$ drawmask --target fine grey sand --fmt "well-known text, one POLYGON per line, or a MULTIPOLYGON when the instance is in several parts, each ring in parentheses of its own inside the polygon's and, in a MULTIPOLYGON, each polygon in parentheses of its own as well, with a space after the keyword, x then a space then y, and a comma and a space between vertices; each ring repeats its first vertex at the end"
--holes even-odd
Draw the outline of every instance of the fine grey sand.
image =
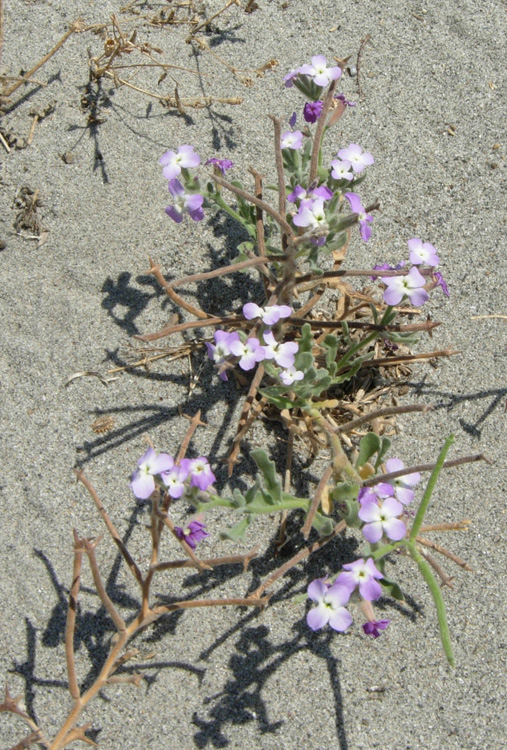
MULTIPOLYGON (((384 605, 391 625, 377 641, 364 636, 357 622, 345 636, 327 629, 314 635, 305 624, 305 604, 291 604, 290 596, 304 591, 310 580, 334 568, 330 555, 298 570, 264 613, 228 608, 189 611, 170 616, 136 640, 140 667, 148 676, 142 686, 112 685, 99 694, 83 717, 103 750, 160 750, 170 748, 397 750, 500 750, 507 747, 505 565, 507 293, 506 232, 507 70, 506 7, 501 0, 316 2, 261 0, 251 15, 235 5, 217 19, 213 35, 202 32, 214 53, 238 69, 252 70, 274 59, 280 64, 246 88, 218 59, 185 43, 186 27, 143 26, 142 35, 174 64, 198 71, 199 75, 177 70, 155 90, 184 97, 243 97, 242 106, 219 104, 182 114, 104 78, 93 109, 83 109, 90 57, 101 53, 103 41, 90 31, 74 35, 33 78, 42 83, 19 88, 0 123, 1 131, 26 139, 36 110, 48 114, 36 124, 30 147, 1 153, 0 250, 0 406, 1 410, 0 545, 0 675, 51 737, 70 708, 64 649, 66 604, 72 573, 73 527, 82 536, 98 536, 104 529, 85 489, 74 481, 73 466, 83 467, 139 564, 147 564, 147 513, 136 504, 127 482, 150 437, 159 451, 176 452, 188 423, 180 414, 200 410, 209 427, 196 432, 193 455, 210 455, 223 485, 226 478, 222 463, 242 400, 232 384, 223 387, 207 365, 191 392, 189 363, 184 359, 121 375, 107 385, 93 375, 67 382, 74 373, 114 368, 134 336, 163 328, 174 312, 147 271, 150 254, 172 278, 230 262, 235 239, 216 221, 173 223, 164 213, 168 192, 157 161, 166 149, 193 143, 203 159, 216 155, 234 160, 235 175, 247 182, 249 165, 273 178, 272 125, 266 114, 287 118, 304 103, 301 95, 283 88, 283 75, 318 54, 356 59, 360 44, 369 35, 360 61, 360 97, 356 77, 344 74, 339 88, 356 103, 330 135, 335 149, 358 142, 376 158, 360 191, 366 202, 381 201, 368 245, 355 238, 347 262, 361 269, 403 258, 409 238, 418 235, 438 248, 451 299, 435 292, 427 309, 442 323, 428 346, 461 352, 434 367, 414 366, 408 401, 437 405, 431 414, 402 416, 393 452, 407 463, 434 461, 447 435, 456 434, 451 457, 484 452, 493 464, 476 463, 442 474, 428 516, 430 523, 472 519, 470 531, 434 537, 472 565, 473 573, 446 564, 455 588, 443 590, 456 658, 455 670, 448 666, 440 644, 434 607, 427 589, 408 561, 398 560, 395 568, 408 598, 405 606, 384 605), (43 245, 14 228, 22 188, 40 191, 43 245), (90 426, 98 416, 111 416, 114 429, 100 436, 90 426)), ((118 0, 3 0, 2 74, 21 75, 46 54, 78 17, 90 25, 128 18, 118 0)), ((79 678, 92 681, 112 634, 85 564, 76 647, 79 678)), ((257 574, 249 573, 168 576, 155 585, 155 593, 213 598, 244 595, 257 574)), ((108 591, 128 618, 138 596, 107 537, 97 550, 108 591)), ((276 532, 276 519, 266 518, 252 526, 242 546, 216 540, 226 518, 208 518, 215 535, 202 545, 211 556, 267 546, 276 532)), ((248 300, 248 276, 232 280, 194 289, 193 299, 225 312, 248 300)), ((3 712, 0 717, 0 746, 10 748, 27 733, 21 722, 3 712)), ((153 15, 169 4, 137 2, 137 11, 153 15)), ((248 446, 276 439, 257 428, 248 446)), ((222 6, 216 1, 205 3, 208 16, 222 6)), ((147 83, 140 73, 131 83, 147 83)), ((199 369, 204 353, 192 362, 199 369)))

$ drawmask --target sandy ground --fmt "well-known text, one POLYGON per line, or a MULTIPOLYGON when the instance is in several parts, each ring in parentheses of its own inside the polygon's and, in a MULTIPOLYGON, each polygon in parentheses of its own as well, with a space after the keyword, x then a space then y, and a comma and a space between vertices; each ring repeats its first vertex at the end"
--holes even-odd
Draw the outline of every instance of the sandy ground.
MULTIPOLYGON (((357 57, 361 39, 371 35, 361 60, 361 98, 355 78, 344 76, 342 90, 360 105, 334 131, 335 149, 355 141, 376 156, 361 195, 382 202, 371 242, 352 246, 350 260, 357 267, 402 258, 408 238, 419 235, 439 249, 452 298, 434 295, 430 306, 433 317, 446 323, 435 332, 432 345, 462 352, 434 369, 423 365, 413 373, 413 400, 438 404, 432 415, 403 417, 395 451, 408 462, 433 460, 448 433, 457 435, 453 456, 485 451, 494 465, 477 464, 444 474, 429 514, 432 520, 474 519, 470 532, 440 540, 471 564, 473 573, 455 568, 454 589, 445 591, 457 667, 449 669, 441 650, 430 596, 410 565, 395 565, 409 598, 403 607, 384 604, 392 625, 378 641, 367 639, 357 626, 343 637, 328 631, 313 636, 304 623, 304 605, 289 601, 323 570, 318 562, 294 574, 262 615, 227 608, 173 615, 136 643, 149 679, 142 687, 110 686, 84 716, 94 726, 91 735, 105 749, 218 748, 496 750, 507 747, 505 690, 506 384, 506 319, 485 316, 507 315, 506 214, 506 7, 502 0, 315 2, 258 0, 259 9, 249 15, 234 7, 217 22, 213 51, 239 68, 252 69, 274 58, 280 65, 248 89, 209 54, 195 56, 182 28, 148 28, 142 37, 164 50, 165 59, 201 73, 173 72, 181 96, 243 96, 242 106, 217 105, 182 116, 139 93, 103 81, 93 122, 83 107, 90 55, 100 54, 101 40, 89 32, 74 36, 34 77, 43 84, 19 89, 1 123, 2 130, 26 139, 35 111, 53 110, 36 125, 31 146, 6 152, 1 146, 0 238, 7 244, 0 254, 0 407, 2 411, 0 563, 0 673, 50 735, 69 708, 63 644, 67 593, 72 571, 72 528, 92 537, 102 528, 85 490, 73 482, 73 466, 82 464, 140 564, 146 562, 146 512, 135 506, 127 482, 148 434, 160 450, 176 451, 186 423, 178 414, 201 409, 210 429, 198 432, 192 449, 210 455, 224 481, 223 457, 240 401, 232 385, 223 388, 207 367, 190 395, 188 361, 158 364, 151 373, 123 375, 106 386, 94 376, 66 382, 72 373, 113 368, 134 334, 158 330, 173 313, 146 271, 150 253, 172 277, 212 267, 231 259, 234 239, 220 221, 176 226, 165 216, 166 190, 157 160, 166 149, 192 142, 203 156, 232 157, 240 176, 250 165, 272 175, 271 125, 264 115, 289 116, 302 99, 281 87, 282 74, 319 54, 357 57), (48 237, 42 246, 14 228, 17 197, 24 186, 38 191, 43 204, 37 211, 48 237), (91 431, 95 418, 111 415, 115 428, 102 436, 91 431)), ((16 76, 39 60, 79 16, 89 24, 107 21, 122 3, 102 0, 5 0, 2 64, 16 76)), ((77 643, 78 670, 84 681, 94 678, 111 634, 86 570, 77 643)), ((233 569, 199 578, 190 574, 162 580, 156 592, 211 597, 240 595, 268 569, 262 560, 246 576, 233 569)), ((106 539, 98 555, 111 595, 127 618, 134 610, 136 593, 106 539)), ((195 288, 193 298, 216 309, 234 309, 248 297, 248 282, 195 288)), ((268 518, 251 530, 242 549, 268 544, 277 526, 268 518)), ((11 747, 25 730, 3 713, 0 719, 1 747, 11 747)), ((228 543, 206 542, 210 555, 229 552, 228 543)), ((140 11, 155 13, 167 4, 137 2, 140 11)), ((321 560, 326 571, 335 565, 331 552, 321 560)), ((174 84, 169 78, 158 89, 173 94, 174 84)))

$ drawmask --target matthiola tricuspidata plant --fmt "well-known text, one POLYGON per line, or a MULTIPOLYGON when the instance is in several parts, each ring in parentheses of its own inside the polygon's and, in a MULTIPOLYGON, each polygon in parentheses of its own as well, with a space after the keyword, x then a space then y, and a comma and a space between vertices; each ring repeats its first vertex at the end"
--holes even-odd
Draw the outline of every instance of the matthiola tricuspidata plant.
MULTIPOLYGON (((483 458, 474 456, 445 461, 454 438, 446 438, 436 462, 405 466, 401 458, 390 454, 394 420, 399 413, 427 412, 432 405, 398 405, 395 398, 400 380, 423 361, 453 354, 447 350, 412 353, 420 335, 430 334, 436 325, 424 308, 433 292, 450 294, 439 267, 441 257, 427 236, 402 238, 406 253, 391 265, 375 242, 375 216, 380 202, 370 199, 362 186, 369 169, 382 169, 382 157, 372 155, 373 143, 356 143, 353 136, 337 143, 332 127, 356 104, 337 91, 342 65, 318 55, 285 76, 286 115, 272 117, 277 185, 265 187, 260 172, 250 169, 249 184, 242 184, 228 155, 212 155, 192 144, 172 145, 159 159, 169 192, 168 218, 179 226, 182 221, 201 222, 221 211, 238 223, 246 239, 238 244, 236 262, 169 283, 153 260, 150 270, 175 306, 191 318, 138 338, 148 343, 189 329, 205 332, 191 347, 201 348, 211 364, 203 376, 225 391, 231 378, 248 391, 227 461, 230 486, 219 493, 215 485, 226 486, 221 457, 204 457, 191 445, 201 414, 195 415, 176 455, 148 448, 139 459, 129 482, 132 495, 150 514, 148 567, 143 573, 122 541, 88 479, 79 472, 141 593, 139 615, 127 625, 105 592, 94 556, 95 541, 75 538, 75 566, 67 632, 67 662, 73 710, 49 750, 57 750, 84 736, 85 728, 75 726, 82 710, 130 656, 121 652, 138 631, 163 616, 183 608, 236 605, 265 608, 279 579, 304 561, 308 579, 302 591, 291 590, 295 615, 305 619, 311 632, 329 628, 340 634, 360 625, 365 637, 377 638, 395 624, 380 616, 389 597, 403 601, 401 565, 391 566, 394 554, 418 568, 435 602, 443 648, 451 665, 453 654, 441 585, 451 587, 450 579, 432 554, 436 552, 467 569, 465 561, 425 536, 428 531, 466 530, 468 521, 422 525, 441 469, 483 458), (257 553, 201 558, 218 537, 237 543, 247 531, 254 536, 256 516, 279 514, 280 527, 275 548, 281 560, 275 571, 266 551, 256 572, 267 571, 258 588, 241 599, 151 601, 151 585, 156 576, 188 568, 205 572, 221 564, 246 566, 257 553), (88 556, 99 597, 118 631, 97 681, 81 695, 75 672, 72 641, 82 555, 88 556), (249 273, 251 296, 235 309, 202 310, 178 294, 179 286, 236 273, 249 273), (237 475, 241 444, 257 417, 265 414, 286 428, 287 458, 279 467, 264 448, 248 453, 258 469, 253 480, 237 475), (321 453, 325 464, 313 487, 303 483, 294 464, 302 455, 311 460, 321 453), (320 566, 318 552, 328 544, 335 553, 326 559, 344 560, 343 535, 347 531, 358 540, 359 549, 341 564, 320 566), (183 560, 160 561, 162 532, 182 551, 183 560), (352 268, 353 244, 367 243, 371 261, 368 268, 352 268), (233 517, 227 528, 219 530, 214 508, 227 508, 233 517), (289 548, 298 550, 291 558, 282 559, 289 548), (304 97, 294 103, 295 91, 304 97)), ((14 700, 7 694, 4 709, 19 713, 14 700)))
MULTIPOLYGON (((185 328, 203 328, 210 319, 215 329, 212 339, 205 340, 208 355, 223 382, 239 371, 252 376, 245 406, 229 458, 229 473, 232 477, 241 441, 262 409, 275 410, 288 429, 290 445, 284 483, 265 449, 250 452, 259 470, 254 484, 244 493, 235 488, 230 497, 219 496, 206 486, 194 506, 208 515, 216 505, 229 508, 240 518, 221 535, 237 541, 259 514, 300 510, 303 514, 300 534, 317 534, 317 546, 337 541, 338 531, 356 528, 363 539, 359 558, 310 583, 307 596, 317 605, 308 611, 307 622, 314 631, 328 625, 338 631, 346 631, 354 621, 347 607, 360 606, 365 634, 377 638, 390 622, 376 617, 371 603, 387 596, 403 598, 400 585, 386 576, 389 554, 401 550, 416 562, 435 599, 446 656, 453 661, 442 596, 431 569, 442 577, 442 570, 430 555, 432 543, 420 537, 421 524, 433 486, 451 441, 447 441, 437 464, 422 468, 434 471, 419 506, 416 497, 422 467, 405 467, 400 458, 385 458, 390 448, 386 418, 404 411, 422 411, 431 407, 391 407, 380 401, 376 409, 356 407, 357 418, 351 419, 348 405, 376 371, 393 372, 391 387, 396 385, 398 369, 425 358, 450 355, 450 351, 411 353, 420 333, 430 333, 435 325, 427 314, 423 323, 412 323, 436 287, 450 294, 441 273, 436 269, 441 260, 433 244, 419 237, 406 237, 407 254, 394 265, 387 264, 373 243, 378 202, 363 197, 363 182, 369 169, 382 167, 366 143, 334 141, 332 128, 354 104, 336 90, 343 70, 320 54, 284 76, 285 89, 299 90, 307 102, 288 105, 286 117, 270 117, 274 126, 274 160, 278 177, 274 202, 265 198, 261 175, 252 169, 253 191, 238 179, 230 158, 206 155, 206 165, 214 168, 204 179, 195 146, 174 146, 159 159, 174 202, 165 211, 178 223, 185 209, 194 222, 222 210, 242 226, 249 239, 239 244, 236 264, 163 285, 170 298, 199 319, 139 338, 149 342, 185 328), (259 291, 239 309, 222 314, 185 305, 174 289, 188 282, 257 269, 261 272, 259 291), (302 497, 292 488, 291 465, 295 437, 313 454, 328 449, 328 465, 312 497, 302 497), (371 244, 372 268, 362 270, 350 269, 348 248, 356 226, 359 240, 371 244), (333 310, 325 299, 328 289, 340 300, 333 310), (181 179, 177 194, 170 184, 181 179), (225 178, 229 169, 235 179, 225 178)), ((260 587, 258 594, 274 584, 276 575, 260 587)), ((148 472, 143 485, 153 484, 152 473, 148 472)), ((162 281, 158 267, 152 264, 152 272, 162 281)))

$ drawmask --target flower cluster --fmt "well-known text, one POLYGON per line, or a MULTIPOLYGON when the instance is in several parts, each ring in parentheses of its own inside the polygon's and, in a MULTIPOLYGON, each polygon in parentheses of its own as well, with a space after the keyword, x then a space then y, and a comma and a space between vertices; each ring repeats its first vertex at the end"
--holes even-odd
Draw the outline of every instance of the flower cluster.
MULTIPOLYGON (((379 598, 383 592, 379 582, 384 576, 376 566, 372 558, 362 558, 345 565, 332 584, 323 579, 318 579, 310 584, 308 591, 308 597, 318 605, 308 613, 307 623, 314 630, 319 629, 328 623, 336 630, 343 631, 351 624, 352 619, 345 607, 355 590, 366 604, 364 608, 371 616, 368 622, 363 625, 364 632, 377 638, 390 622, 386 620, 376 621, 373 616, 370 602, 379 598)), ((357 502, 359 507, 358 514, 364 537, 372 545, 379 543, 384 537, 392 541, 400 541, 406 534, 406 525, 400 517, 405 511, 405 507, 413 501, 415 493, 414 488, 420 480, 420 473, 414 472, 399 476, 390 482, 381 482, 374 485, 361 488, 358 495, 357 502)), ((401 459, 394 458, 385 462, 385 470, 388 475, 405 469, 401 459)))
MULTIPOLYGON (((384 536, 393 541, 400 541, 406 534, 406 525, 400 518, 403 514, 407 505, 414 500, 414 488, 420 480, 420 474, 416 472, 400 476, 391 483, 379 483, 369 487, 364 487, 359 491, 358 502, 360 507, 358 513, 359 519, 364 522, 362 530, 366 540, 373 544, 379 542, 384 536)), ((401 471, 405 466, 400 459, 393 458, 388 460, 385 465, 386 471, 390 473, 401 471)))
POLYGON ((172 455, 164 453, 157 454, 151 446, 139 460, 137 468, 132 475, 130 485, 135 496, 139 499, 147 499, 152 495, 157 485, 165 487, 172 498, 179 498, 188 490, 192 488, 206 492, 216 480, 208 461, 205 457, 201 457, 193 459, 184 459, 177 465, 172 455))
MULTIPOLYGON (((284 342, 277 341, 271 329, 267 327, 262 330, 259 338, 235 332, 228 333, 222 330, 215 331, 214 338, 215 343, 207 342, 208 355, 219 368, 219 375, 222 380, 227 380, 226 368, 237 363, 242 370, 247 371, 251 370, 260 362, 266 360, 272 360, 282 369, 278 372, 281 381, 287 385, 303 378, 305 374, 294 368, 295 356, 298 351, 298 344, 292 341, 284 342)), ((265 326, 272 326, 284 318, 288 318, 292 313, 292 307, 285 305, 277 305, 267 306, 263 308, 254 303, 248 303, 243 306, 243 315, 248 320, 260 318, 265 326)))
MULTIPOLYGON (((427 265, 434 268, 441 262, 434 246, 429 243, 425 243, 419 238, 413 238, 408 241, 409 259, 413 265, 406 275, 380 278, 386 287, 383 296, 385 302, 392 306, 399 304, 404 298, 409 299, 414 306, 421 306, 430 298, 425 288, 426 280, 416 266, 427 265)), ((433 284, 442 286, 444 293, 449 296, 447 287, 441 273, 434 273, 435 280, 433 284)), ((386 264, 378 268, 389 270, 398 270, 407 264, 403 260, 394 268, 386 264)))
MULTIPOLYGON (((368 606, 364 608, 368 613, 372 612, 370 602, 380 597, 382 592, 379 582, 384 576, 376 567, 371 558, 365 560, 361 558, 351 563, 343 566, 343 570, 332 584, 324 578, 313 580, 308 587, 308 596, 316 605, 307 613, 307 623, 312 630, 318 630, 328 623, 335 631, 344 632, 352 623, 352 617, 346 607, 357 588, 360 597, 368 606)), ((379 631, 387 627, 389 620, 376 621, 372 615, 370 620, 363 625, 364 632, 378 638, 379 631)))
POLYGON ((163 175, 168 181, 168 188, 174 202, 166 207, 165 211, 177 224, 183 220, 183 212, 187 211, 193 221, 200 221, 205 217, 202 208, 204 197, 196 189, 195 183, 189 175, 188 169, 200 165, 200 157, 194 150, 194 146, 184 145, 179 147, 178 152, 167 150, 158 161, 163 166, 163 175), (178 180, 179 175, 184 180, 185 186, 178 180))
MULTIPOLYGON (((204 217, 203 205, 206 197, 200 192, 201 188, 197 178, 191 176, 188 170, 200 165, 201 161, 199 156, 194 150, 194 146, 188 145, 179 146, 178 152, 170 150, 166 151, 159 160, 159 164, 163 167, 163 175, 168 181, 168 189, 174 201, 164 211, 177 223, 181 223, 184 213, 188 213, 192 221, 201 221, 204 217), (183 180, 183 185, 178 177, 183 180)), ((226 170, 233 167, 233 162, 228 159, 220 159, 213 157, 205 161, 205 165, 212 165, 225 176, 226 170)))

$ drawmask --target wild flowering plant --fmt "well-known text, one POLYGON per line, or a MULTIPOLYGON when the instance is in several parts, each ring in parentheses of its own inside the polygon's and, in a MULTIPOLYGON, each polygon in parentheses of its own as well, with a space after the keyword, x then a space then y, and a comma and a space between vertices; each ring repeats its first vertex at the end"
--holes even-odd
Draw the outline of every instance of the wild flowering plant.
POLYGON ((431 406, 370 406, 390 389, 376 387, 368 373, 395 371, 417 361, 452 354, 449 350, 412 354, 419 333, 429 334, 437 324, 430 321, 411 323, 436 288, 449 293, 441 273, 435 270, 441 261, 435 248, 424 239, 407 237, 408 255, 394 267, 381 260, 368 269, 349 269, 348 246, 355 228, 362 242, 371 241, 378 204, 359 197, 367 170, 377 163, 365 144, 326 144, 333 125, 355 104, 336 92, 342 69, 319 55, 284 77, 285 87, 298 89, 307 101, 285 120, 272 117, 277 181, 274 204, 265 199, 261 174, 252 169, 253 191, 226 176, 235 169, 230 158, 208 157, 206 179, 200 175, 201 158, 193 145, 174 146, 159 159, 171 198, 165 213, 179 225, 187 216, 196 223, 218 210, 226 213, 242 227, 248 239, 239 244, 236 263, 168 283, 153 260, 150 269, 171 300, 194 318, 138 338, 150 342, 190 329, 215 329, 203 344, 222 382, 233 376, 249 387, 227 462, 233 491, 218 495, 212 457, 186 458, 200 415, 194 417, 177 455, 158 453, 150 446, 131 475, 130 488, 137 501, 149 504, 151 549, 147 571, 143 573, 128 551, 89 480, 78 471, 141 593, 140 613, 127 623, 106 594, 95 558, 96 540, 75 538, 75 561, 66 635, 66 652, 72 708, 58 735, 51 741, 7 692, 1 708, 21 715, 33 730, 32 740, 57 750, 86 737, 87 726, 76 726, 82 711, 102 687, 115 681, 139 683, 143 675, 117 675, 135 651, 124 649, 137 632, 167 614, 184 608, 232 605, 266 607, 278 579, 329 544, 335 550, 336 566, 309 583, 306 593, 296 598, 312 632, 327 627, 344 633, 359 616, 364 634, 377 639, 390 623, 374 612, 373 603, 389 597, 404 600, 402 589, 388 568, 395 551, 416 564, 434 599, 444 652, 452 665, 454 660, 441 585, 451 586, 450 579, 431 553, 435 551, 468 570, 466 562, 425 536, 426 531, 467 529, 468 520, 424 527, 424 518, 441 469, 483 458, 474 456, 445 461, 454 438, 448 437, 435 463, 406 467, 400 458, 390 458, 389 419, 402 412, 426 412, 431 406), (210 548, 215 533, 212 510, 217 507, 229 508, 235 521, 220 536, 237 542, 260 514, 281 514, 279 550, 287 539, 287 513, 299 527, 290 533, 299 549, 244 598, 159 602, 151 600, 151 585, 156 576, 190 567, 204 571, 223 564, 247 564, 257 552, 221 558, 201 558, 196 551, 210 548), (97 591, 116 628, 110 651, 94 684, 81 693, 74 662, 73 640, 83 554, 88 557, 97 591), (259 271, 259 293, 240 308, 224 315, 193 306, 176 291, 184 284, 251 270, 259 271), (234 471, 241 445, 257 415, 273 412, 288 430, 286 466, 278 468, 263 448, 250 451, 259 472, 244 492, 235 485, 234 471), (292 463, 296 441, 314 456, 321 452, 327 457, 320 481, 310 495, 301 496, 292 463), (341 564, 340 540, 347 529, 362 539, 357 557, 341 564), (162 561, 160 541, 165 531, 181 549, 185 559, 162 561), (173 505, 199 513, 184 527, 176 526, 172 519, 173 505), (359 390, 370 393, 370 399, 355 398, 359 390), (423 473, 431 473, 420 495, 423 473), (303 600, 312 602, 304 613, 303 600))

